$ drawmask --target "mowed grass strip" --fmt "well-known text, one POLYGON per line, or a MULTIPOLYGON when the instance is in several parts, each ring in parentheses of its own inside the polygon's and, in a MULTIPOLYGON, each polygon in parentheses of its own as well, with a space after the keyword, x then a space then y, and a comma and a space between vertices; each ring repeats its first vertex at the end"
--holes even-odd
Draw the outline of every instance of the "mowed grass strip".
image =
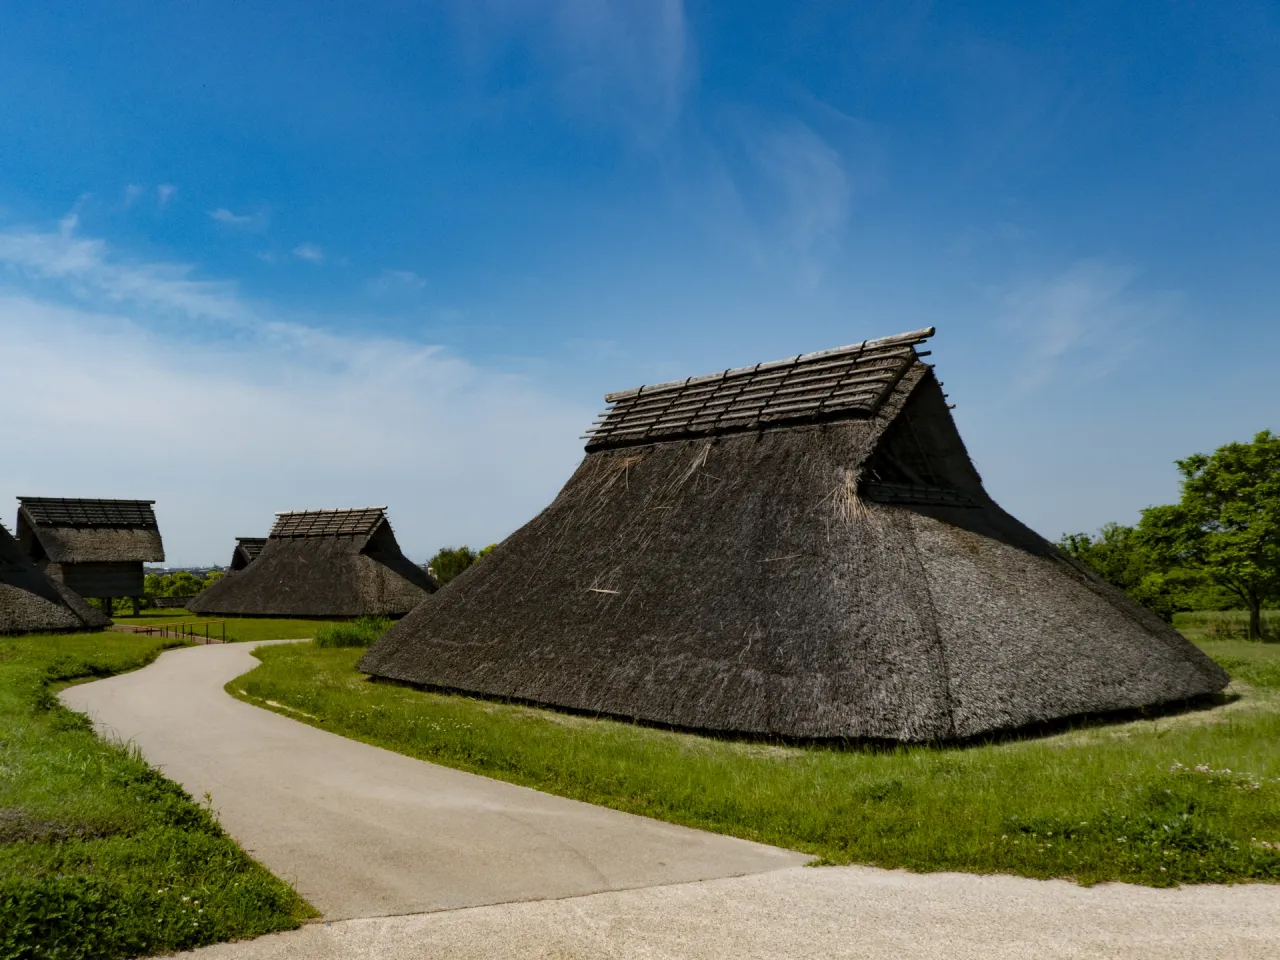
MULTIPOLYGON (((1186 636, 1196 642, 1204 640, 1245 639, 1248 633, 1248 611, 1230 610, 1226 611, 1207 611, 1175 613, 1173 619, 1174 626, 1186 636)), ((1263 638, 1270 642, 1280 641, 1280 610, 1262 610, 1261 615, 1263 638)))
POLYGON ((0 957, 115 958, 178 950, 290 928, 315 913, 291 888, 265 870, 226 836, 209 812, 129 749, 98 739, 83 716, 62 708, 54 692, 67 684, 142 667, 173 641, 111 633, 85 635, 0 638, 0 957))
POLYGON ((182 610, 165 609, 145 612, 138 618, 118 616, 113 618, 115 623, 158 627, 182 623, 199 624, 198 631, 202 636, 207 621, 215 621, 208 626, 212 637, 221 638, 224 625, 227 642, 253 642, 286 639, 312 639, 320 630, 340 624, 336 621, 277 618, 227 618, 198 616, 182 610))
POLYGON ((1082 728, 1048 737, 964 747, 906 747, 894 750, 787 746, 729 741, 373 682, 355 670, 361 649, 322 649, 307 643, 255 650, 264 664, 227 685, 228 692, 261 706, 272 700, 288 715, 344 735, 415 757, 621 810, 812 853, 825 863, 1071 878, 1084 884, 1114 880, 1152 885, 1280 879, 1280 682, 1271 648, 1241 642, 1215 645, 1214 654, 1239 667, 1231 701, 1219 707, 1165 718, 1082 728))

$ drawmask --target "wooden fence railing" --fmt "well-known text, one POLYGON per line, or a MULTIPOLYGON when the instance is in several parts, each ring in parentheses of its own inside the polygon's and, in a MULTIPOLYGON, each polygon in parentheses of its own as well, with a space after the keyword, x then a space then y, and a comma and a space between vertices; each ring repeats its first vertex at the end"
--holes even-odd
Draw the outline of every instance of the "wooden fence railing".
POLYGON ((154 636, 199 640, 208 643, 226 643, 226 620, 207 620, 149 625, 133 624, 116 624, 114 630, 154 636))

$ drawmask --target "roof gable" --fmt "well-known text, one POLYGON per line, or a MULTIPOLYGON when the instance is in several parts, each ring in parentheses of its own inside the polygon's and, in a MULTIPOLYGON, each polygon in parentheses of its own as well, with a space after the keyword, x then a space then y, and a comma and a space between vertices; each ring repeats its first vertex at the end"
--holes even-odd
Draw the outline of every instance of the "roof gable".
POLYGON ((267 538, 261 537, 237 537, 237 547, 251 560, 256 558, 261 552, 267 541, 267 538))
POLYGON ((158 525, 152 506, 155 501, 75 498, 18 497, 23 511, 33 525, 45 527, 104 527, 157 530, 158 525))
POLYGON ((585 436, 588 451, 636 444, 835 419, 872 417, 919 356, 914 347, 934 334, 933 327, 782 360, 608 394, 605 399, 613 406, 602 414, 585 436))

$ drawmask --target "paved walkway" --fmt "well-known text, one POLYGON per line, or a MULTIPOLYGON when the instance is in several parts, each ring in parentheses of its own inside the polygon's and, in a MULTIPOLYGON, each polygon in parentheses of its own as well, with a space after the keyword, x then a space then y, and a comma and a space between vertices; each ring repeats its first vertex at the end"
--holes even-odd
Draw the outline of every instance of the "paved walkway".
POLYGON ((1084 957, 1162 960, 1271 960, 1280 957, 1280 890, 1265 886, 1205 887, 1165 890, 1113 885, 1084 889, 1065 882, 948 874, 917 875, 866 868, 800 868, 752 876, 540 902, 511 904, 424 915, 312 925, 294 932, 195 951, 190 960, 667 960, 789 960, 793 958, 859 958, 863 960, 1079 960, 1084 957))
POLYGON ((740 875, 792 866, 809 859, 792 852, 658 822, 430 764, 331 734, 236 700, 225 693, 223 684, 258 665, 248 643, 185 648, 164 653, 154 664, 135 672, 69 688, 61 694, 68 707, 88 713, 101 733, 136 743, 148 760, 198 798, 209 792, 222 824, 241 845, 280 877, 288 879, 328 919, 404 914, 533 899, 571 897, 606 891, 740 875))
POLYGON ((782 958, 975 958, 1119 958, 1247 960, 1280 957, 1280 887, 1261 885, 1160 890, 1120 885, 1081 888, 1065 882, 947 874, 920 875, 866 868, 803 868, 795 854, 671 826, 565 800, 417 761, 350 741, 233 700, 221 685, 257 664, 245 644, 174 650, 143 671, 65 690, 67 704, 92 714, 100 730, 136 741, 146 756, 199 797, 209 790, 227 830, 279 875, 290 878, 329 919, 294 932, 195 951, 192 960, 477 960, 495 957, 778 960, 782 958))

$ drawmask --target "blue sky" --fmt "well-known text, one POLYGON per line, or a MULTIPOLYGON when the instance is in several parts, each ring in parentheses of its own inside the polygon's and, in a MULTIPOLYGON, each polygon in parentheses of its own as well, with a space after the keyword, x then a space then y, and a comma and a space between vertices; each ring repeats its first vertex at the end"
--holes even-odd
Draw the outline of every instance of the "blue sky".
POLYGON ((578 437, 610 391, 936 324, 934 356, 974 459, 995 498, 1046 536, 1091 529, 1177 495, 1172 459, 1280 425, 1280 189, 1280 13, 1274 3, 753 3, 485 0, 433 3, 8 3, 0 11, 0 368, 9 384, 0 432, 0 503, 11 524, 16 494, 155 497, 172 563, 226 562, 234 536, 264 532, 275 509, 386 503, 405 549, 419 559, 441 544, 498 540, 547 504, 582 455, 578 437))

